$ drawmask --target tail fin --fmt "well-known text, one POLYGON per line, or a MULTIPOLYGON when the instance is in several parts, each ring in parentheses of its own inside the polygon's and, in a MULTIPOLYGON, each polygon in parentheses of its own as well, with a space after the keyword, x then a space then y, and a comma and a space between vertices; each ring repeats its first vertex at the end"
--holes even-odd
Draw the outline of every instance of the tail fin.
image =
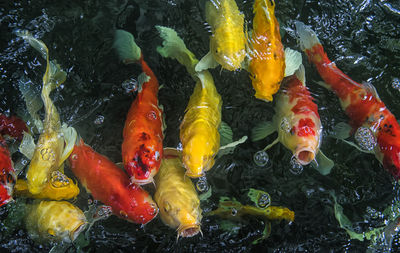
POLYGON ((316 34, 310 27, 299 21, 295 21, 295 25, 296 27, 297 33, 299 36, 300 46, 302 50, 304 50, 311 49, 314 45, 319 44, 320 44, 320 42, 316 34))
POLYGON ((178 60, 178 62, 185 66, 187 70, 196 81, 197 77, 195 67, 199 61, 197 60, 195 56, 191 51, 187 49, 184 42, 177 34, 173 29, 166 27, 160 26, 156 26, 157 30, 159 31, 161 36, 163 40, 162 47, 157 47, 158 53, 165 57, 169 57, 178 60))
POLYGON ((115 49, 118 55, 120 60, 125 64, 127 64, 135 62, 139 60, 141 56, 141 50, 139 46, 135 43, 134 38, 132 34, 126 31, 122 30, 116 30, 115 33, 114 42, 112 47, 115 49))

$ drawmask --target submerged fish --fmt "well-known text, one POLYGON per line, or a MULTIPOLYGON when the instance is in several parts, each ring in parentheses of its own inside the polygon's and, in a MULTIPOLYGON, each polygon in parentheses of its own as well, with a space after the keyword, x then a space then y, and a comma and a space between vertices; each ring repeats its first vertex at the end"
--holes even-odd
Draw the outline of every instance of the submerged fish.
POLYGON ((211 25, 212 35, 210 39, 210 52, 204 57, 200 61, 196 66, 196 71, 200 71, 208 68, 209 67, 215 67, 219 64, 225 69, 232 71, 240 68, 243 61, 246 55, 246 37, 243 29, 244 21, 244 15, 240 13, 235 1, 235 0, 212 0, 206 2, 206 21, 211 25))
POLYGON ((39 203, 29 205, 25 219, 26 227, 31 237, 43 240, 63 241, 72 243, 85 228, 87 224, 86 218, 83 212, 79 208, 68 202, 64 201, 42 201, 39 203))
POLYGON ((350 119, 350 123, 353 133, 361 133, 360 137, 362 141, 367 143, 366 148, 372 151, 376 157, 383 165, 396 179, 400 179, 400 126, 394 115, 390 112, 378 95, 373 85, 369 84, 361 84, 354 81, 337 68, 335 64, 330 61, 314 31, 300 22, 296 22, 296 28, 300 38, 300 45, 307 55, 309 60, 314 64, 325 83, 323 85, 334 92, 339 98, 342 107, 350 119), (362 140, 366 138, 369 140, 362 140))
POLYGON ((182 155, 182 161, 187 171, 185 175, 195 178, 203 176, 205 172, 211 169, 215 161, 214 159, 220 147, 220 135, 218 131, 221 121, 221 110, 222 102, 221 97, 216 89, 213 79, 210 73, 206 70, 199 72, 195 72, 195 66, 198 62, 193 53, 187 49, 182 39, 178 36, 174 30, 166 27, 156 26, 163 40, 163 47, 156 48, 162 56, 176 59, 183 64, 196 82, 195 87, 185 111, 185 115, 180 127, 180 138, 183 150, 182 155))
POLYGON ((158 171, 160 166, 163 148, 163 121, 162 110, 158 103, 158 95, 159 85, 156 77, 150 68, 144 60, 140 49, 136 44, 132 35, 124 30, 117 30, 114 45, 118 52, 120 58, 125 64, 137 62, 141 65, 143 73, 140 77, 142 80, 141 86, 137 95, 129 110, 125 123, 123 132, 122 155, 124 167, 133 182, 141 185, 153 182, 153 178, 158 171))
POLYGON ((185 170, 182 164, 181 155, 176 149, 166 148, 164 151, 164 155, 159 172, 155 179, 157 190, 155 193, 154 198, 160 209, 160 213, 162 221, 171 228, 177 228, 178 237, 191 237, 201 232, 201 228, 200 228, 202 216, 201 214, 200 201, 195 188, 190 178, 185 177, 185 170))
POLYGON ((260 140, 277 131, 278 135, 277 139, 271 144, 266 147, 264 151, 268 149, 280 141, 286 148, 292 151, 297 162, 302 165, 307 165, 318 157, 317 162, 319 166, 319 171, 323 174, 328 174, 334 163, 329 160, 323 155, 319 149, 321 141, 322 127, 317 105, 314 102, 312 97, 305 84, 305 75, 303 65, 301 65, 294 75, 290 76, 284 81, 283 86, 277 97, 276 110, 273 122, 262 122, 252 130, 252 141, 260 140))
POLYGON ((2 136, 1 134, 0 136, 0 168, 2 169, 0 172, 0 207, 8 203, 12 200, 13 190, 14 185, 16 180, 16 177, 12 162, 10 153, 7 147, 7 146, 6 142, 2 136))
POLYGON ((43 77, 43 84, 41 96, 44 103, 45 111, 45 117, 43 127, 44 129, 40 136, 27 172, 27 178, 28 188, 31 194, 39 194, 45 188, 51 177, 51 173, 59 169, 72 151, 73 145, 77 135, 75 130, 71 127, 61 127, 60 117, 55 106, 50 98, 50 92, 63 83, 66 78, 66 73, 62 70, 58 64, 49 61, 49 54, 47 46, 41 41, 36 39, 27 32, 22 32, 18 35, 28 41, 32 47, 39 51, 46 60, 47 64, 45 73, 43 77), (66 144, 64 147, 64 141, 66 144))
POLYGON ((74 149, 69 159, 71 169, 74 174, 80 181, 82 185, 86 188, 87 192, 92 194, 93 198, 98 200, 111 207, 114 214, 129 221, 140 224, 145 224, 152 220, 157 215, 158 211, 157 205, 152 199, 150 195, 138 185, 130 182, 125 172, 119 168, 107 158, 94 151, 91 147, 87 145, 81 139, 79 144, 75 145, 74 149))
POLYGON ((29 131, 27 127, 25 122, 19 118, 15 116, 8 117, 0 112, 0 135, 5 136, 7 135, 18 140, 22 140, 23 136, 23 132, 27 132, 29 131))
POLYGON ((14 192, 15 190, 15 195, 20 196, 39 199, 63 200, 74 198, 78 195, 80 191, 78 185, 74 183, 71 179, 59 171, 54 171, 51 176, 50 180, 39 194, 34 195, 29 192, 27 182, 22 179, 18 179, 15 185, 14 192))
POLYGON ((280 34, 279 29, 279 24, 275 16, 275 0, 255 0, 253 8, 255 15, 253 21, 253 28, 250 46, 250 57, 249 70, 252 81, 252 85, 256 92, 255 97, 262 100, 268 101, 272 101, 273 99, 272 95, 276 93, 279 90, 280 84, 285 74, 285 56, 280 34))

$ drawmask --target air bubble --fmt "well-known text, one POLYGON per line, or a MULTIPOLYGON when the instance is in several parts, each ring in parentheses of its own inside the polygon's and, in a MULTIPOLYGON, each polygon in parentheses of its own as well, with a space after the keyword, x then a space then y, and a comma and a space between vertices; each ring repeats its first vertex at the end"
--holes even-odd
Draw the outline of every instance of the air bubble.
POLYGON ((205 177, 200 177, 202 178, 199 178, 196 184, 196 187, 199 192, 203 192, 207 191, 209 187, 207 181, 205 177))
POLYGON ((392 83, 392 88, 397 90, 400 91, 400 82, 399 78, 393 78, 392 83))
POLYGON ((271 203, 271 199, 269 194, 263 193, 264 194, 260 194, 257 202, 258 207, 263 208, 267 208, 271 203))
POLYGON ((232 216, 236 216, 236 215, 238 211, 234 208, 231 209, 231 214, 232 216))
POLYGON ((98 115, 94 121, 94 124, 99 125, 101 125, 104 121, 105 117, 102 115, 98 115))
POLYGON ((136 79, 132 78, 131 78, 127 80, 126 80, 122 83, 122 87, 125 91, 127 93, 136 91, 138 88, 138 83, 136 79))
POLYGON ((303 166, 300 164, 295 156, 292 156, 291 160, 290 161, 290 165, 291 165, 289 170, 290 170, 291 173, 295 175, 300 175, 303 171, 303 166))
POLYGON ((359 128, 358 128, 355 134, 355 138, 356 142, 361 149, 369 151, 373 149, 376 145, 376 142, 375 137, 370 129, 365 127, 361 127, 359 128))
POLYGON ((262 167, 267 165, 269 161, 269 157, 267 153, 265 151, 261 150, 257 152, 256 152, 253 157, 254 163, 258 166, 262 167))

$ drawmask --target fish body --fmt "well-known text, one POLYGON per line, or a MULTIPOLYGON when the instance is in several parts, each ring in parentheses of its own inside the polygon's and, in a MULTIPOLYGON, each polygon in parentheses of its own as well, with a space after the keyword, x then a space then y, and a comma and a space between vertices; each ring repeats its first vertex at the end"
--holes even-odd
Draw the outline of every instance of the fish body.
POLYGON ((273 99, 272 95, 276 93, 279 90, 280 84, 285 74, 285 56, 280 34, 279 29, 279 24, 275 16, 275 4, 274 0, 255 0, 253 11, 255 14, 253 21, 253 28, 250 46, 250 57, 249 70, 252 81, 252 85, 256 92, 255 97, 262 100, 268 101, 272 101, 273 99))
POLYGON ((29 131, 24 121, 19 118, 15 116, 8 117, 0 112, 0 134, 4 136, 7 135, 18 140, 22 140, 24 131, 27 132, 29 131))
POLYGON ((2 169, 0 172, 0 207, 8 203, 12 200, 13 190, 14 185, 16 180, 16 177, 12 162, 10 153, 7 147, 6 141, 3 138, 1 134, 0 137, 0 168, 2 169))
POLYGON ((131 182, 124 171, 119 168, 107 158, 94 151, 91 147, 87 145, 81 140, 79 144, 75 146, 73 151, 69 159, 71 170, 81 183, 94 198, 111 207, 114 214, 129 221, 140 224, 144 224, 152 220, 157 215, 158 210, 157 206, 149 194, 138 185, 131 182))
POLYGON ((199 79, 196 84, 185 111, 184 118, 180 126, 180 138, 182 145, 182 158, 184 165, 187 170, 186 175, 194 178, 203 176, 205 172, 211 169, 215 161, 214 159, 220 147, 220 136, 218 129, 221 122, 221 113, 222 101, 220 96, 215 87, 211 74, 207 71, 199 73, 199 79))
POLYGON ((335 64, 330 61, 314 31, 300 22, 296 22, 297 31, 300 37, 300 41, 301 45, 308 57, 309 61, 313 63, 317 70, 329 89, 330 89, 338 96, 341 106, 350 119, 350 124, 354 132, 363 126, 372 132, 377 143, 373 149, 375 156, 383 165, 396 179, 400 179, 400 127, 395 117, 389 110, 377 94, 375 88, 364 84, 357 83, 337 68, 335 64))
POLYGON ((71 179, 66 176, 59 171, 53 171, 52 175, 50 180, 39 194, 34 195, 29 192, 27 182, 22 179, 18 179, 15 185, 14 192, 15 190, 15 195, 38 199, 63 200, 74 198, 78 195, 80 191, 78 185, 74 183, 71 179))
POLYGON ((122 156, 124 166, 133 183, 142 184, 146 184, 152 182, 155 175, 158 171, 160 166, 163 149, 163 121, 162 110, 159 106, 158 101, 158 95, 159 85, 156 77, 153 72, 144 60, 140 52, 139 62, 145 75, 145 80, 142 84, 138 93, 128 112, 123 131, 122 156))
POLYGON ((157 190, 154 196, 154 198, 160 209, 160 215, 163 222, 171 228, 177 229, 178 236, 189 237, 196 235, 201 231, 200 228, 202 216, 200 205, 200 201, 195 188, 190 178, 185 177, 185 169, 183 166, 181 159, 181 155, 176 149, 164 149, 164 157, 161 164, 160 170, 155 179, 157 190))
POLYGON ((221 0, 215 1, 214 0, 206 2, 206 20, 211 25, 212 35, 210 39, 210 50, 215 60, 225 69, 232 71, 240 68, 241 64, 245 57, 246 53, 245 49, 246 45, 246 41, 245 34, 243 30, 244 20, 244 15, 241 14, 234 0, 221 0))
POLYGON ((50 239, 48 240, 58 241, 73 242, 77 237, 85 228, 87 224, 86 218, 83 212, 79 208, 68 202, 64 201, 41 201, 41 202, 31 205, 27 208, 28 210, 25 219, 27 229, 29 233, 33 238, 37 238, 41 240, 50 239))
MULTIPOLYGON (((276 129, 277 129, 280 142, 287 148, 292 151, 298 162, 302 165, 307 165, 314 159, 316 154, 318 153, 321 140, 322 126, 317 105, 314 103, 313 98, 305 85, 303 80, 296 75, 292 75, 285 80, 282 86, 282 89, 277 96, 276 111, 274 122, 276 129)), ((300 75, 304 77, 304 73, 300 75)))

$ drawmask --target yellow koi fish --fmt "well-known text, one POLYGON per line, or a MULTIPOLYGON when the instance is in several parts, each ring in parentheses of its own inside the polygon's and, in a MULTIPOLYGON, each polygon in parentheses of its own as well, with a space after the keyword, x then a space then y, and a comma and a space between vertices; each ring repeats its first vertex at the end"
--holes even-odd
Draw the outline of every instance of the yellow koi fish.
POLYGON ((200 207, 200 201, 195 188, 190 178, 185 178, 185 170, 182 164, 181 155, 176 149, 170 148, 164 148, 164 157, 162 160, 160 170, 155 179, 157 190, 154 196, 156 202, 160 209, 160 213, 162 221, 171 228, 177 228, 178 236, 187 237, 191 237, 201 232, 201 227, 202 211, 200 207))
POLYGON ((42 191, 38 194, 34 195, 29 192, 28 187, 27 181, 22 179, 18 179, 14 188, 14 191, 17 196, 21 196, 30 198, 58 200, 75 198, 80 192, 78 185, 73 183, 72 179, 68 178, 67 176, 63 174, 59 171, 54 171, 52 174, 51 179, 46 185, 42 191))
POLYGON ((253 8, 253 11, 255 15, 253 21, 253 28, 250 46, 250 50, 249 54, 251 59, 248 68, 252 82, 253 87, 256 91, 255 96, 256 98, 267 101, 272 101, 273 99, 272 95, 276 93, 279 90, 280 84, 285 74, 285 55, 279 30, 279 24, 275 16, 275 4, 274 0, 255 0, 253 8))
POLYGON ((49 61, 49 54, 47 46, 41 41, 36 39, 27 32, 20 32, 19 36, 28 41, 32 47, 39 51, 46 60, 47 64, 45 73, 43 77, 43 86, 41 95, 45 109, 45 117, 43 127, 43 131, 40 135, 35 149, 26 175, 29 192, 34 195, 39 194, 46 186, 50 179, 52 172, 58 170, 63 163, 68 157, 72 151, 77 135, 75 129, 71 127, 61 126, 60 118, 56 108, 49 96, 51 91, 64 82, 66 78, 66 73, 60 69, 58 64, 49 61), (66 144, 64 148, 64 141, 66 144))
POLYGON ((211 0, 206 3, 206 20, 211 27, 212 33, 210 40, 210 52, 200 60, 200 61, 196 66, 196 71, 200 71, 211 67, 211 68, 215 67, 219 64, 225 69, 232 71, 239 69, 246 55, 246 37, 243 29, 244 21, 244 15, 241 14, 234 0, 211 0))
POLYGON ((161 36, 164 40, 162 48, 158 46, 157 50, 162 56, 176 59, 183 64, 196 82, 196 86, 185 111, 185 115, 180 127, 180 138, 183 149, 182 161, 187 171, 185 175, 195 178, 200 177, 214 165, 214 158, 220 147, 220 135, 218 131, 221 121, 221 110, 222 102, 221 97, 217 91, 211 74, 207 70, 196 73, 195 66, 198 62, 193 53, 187 49, 182 39, 178 36, 174 30, 166 27, 157 26, 161 36))
POLYGON ((86 218, 83 212, 77 207, 66 201, 43 201, 29 206, 25 220, 28 232, 33 239, 71 242, 75 240, 80 233, 84 230, 87 224, 86 218))

